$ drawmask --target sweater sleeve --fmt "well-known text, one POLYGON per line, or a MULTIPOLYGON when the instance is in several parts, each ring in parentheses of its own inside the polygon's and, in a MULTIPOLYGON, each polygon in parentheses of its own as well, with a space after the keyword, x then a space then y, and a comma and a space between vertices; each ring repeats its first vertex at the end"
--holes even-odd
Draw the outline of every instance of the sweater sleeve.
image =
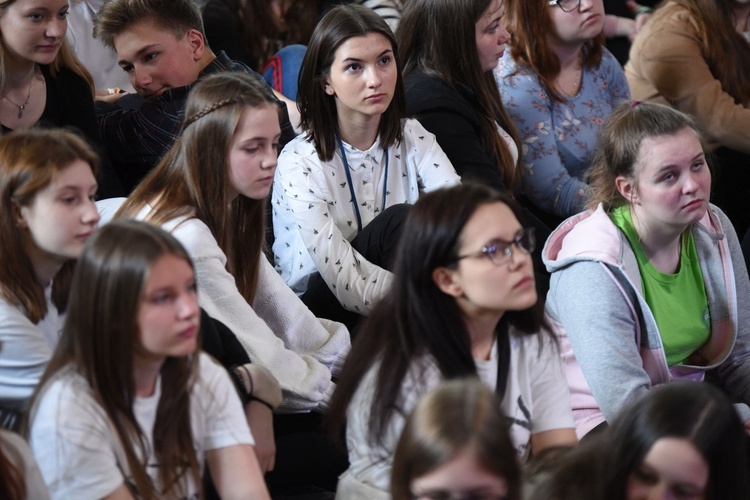
POLYGON ((301 354, 308 354, 335 373, 339 371, 350 348, 350 337, 346 326, 340 323, 317 318, 288 286, 263 255, 260 262, 260 273, 258 285, 252 307, 265 322, 282 340, 289 349, 301 354))
MULTIPOLYGON (((553 273, 547 299, 547 311, 552 319, 562 324, 576 360, 588 386, 605 418, 609 421, 647 392, 651 386, 651 380, 644 368, 636 341, 637 319, 619 287, 602 263, 581 261, 553 273)), ((575 393, 575 387, 571 384, 571 393, 575 393)))
MULTIPOLYGON (((308 352, 298 353, 275 334, 238 291, 234 278, 226 269, 226 257, 219 247, 207 226, 197 219, 189 219, 175 228, 173 234, 186 248, 194 263, 199 291, 199 302, 209 315, 225 324, 238 338, 246 350, 252 361, 268 368, 279 382, 284 392, 283 407, 288 410, 307 410, 325 407, 334 387, 330 369, 308 352)), ((292 338, 285 331, 286 340, 292 338)), ((289 303, 280 306, 289 307, 289 303)))
POLYGON ((739 103, 722 89, 722 84, 712 73, 701 49, 704 42, 697 32, 693 22, 685 12, 650 19, 631 48, 630 61, 626 66, 626 72, 634 99, 646 100, 661 97, 674 107, 695 117, 703 132, 714 142, 750 155, 750 110, 747 103, 739 103), (651 94, 654 88, 658 95, 651 94))
POLYGON ((738 238, 730 221, 723 213, 719 212, 718 215, 723 226, 724 234, 727 239, 733 274, 731 278, 734 282, 736 293, 735 298, 737 319, 736 324, 737 332, 734 346, 727 360, 717 369, 722 385, 732 396, 735 401, 743 402, 750 405, 750 282, 738 238))

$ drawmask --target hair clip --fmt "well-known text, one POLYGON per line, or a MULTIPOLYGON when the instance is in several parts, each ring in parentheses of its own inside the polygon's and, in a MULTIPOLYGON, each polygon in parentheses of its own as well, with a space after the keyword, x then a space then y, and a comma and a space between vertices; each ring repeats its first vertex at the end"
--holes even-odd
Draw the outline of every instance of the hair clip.
POLYGON ((635 101, 631 101, 630 105, 630 109, 632 109, 634 108, 643 102, 644 101, 637 100, 633 100, 635 101))

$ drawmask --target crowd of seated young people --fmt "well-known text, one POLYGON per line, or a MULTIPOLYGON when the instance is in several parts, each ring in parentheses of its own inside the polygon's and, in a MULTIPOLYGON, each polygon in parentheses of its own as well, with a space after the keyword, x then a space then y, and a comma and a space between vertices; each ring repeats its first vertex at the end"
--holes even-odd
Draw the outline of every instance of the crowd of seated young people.
POLYGON ((0 426, 23 435, 0 434, 0 495, 4 498, 184 498, 428 498, 453 496, 521 498, 641 498, 658 490, 699 498, 748 496, 747 430, 750 426, 750 282, 739 238, 747 229, 742 167, 747 159, 741 126, 747 106, 750 3, 743 0, 668 0, 652 12, 631 1, 632 22, 606 16, 604 0, 406 0, 402 1, 104 0, 2 0, 0 4, 0 378, 0 426), (604 46, 604 37, 620 33, 634 40, 626 72, 604 46))

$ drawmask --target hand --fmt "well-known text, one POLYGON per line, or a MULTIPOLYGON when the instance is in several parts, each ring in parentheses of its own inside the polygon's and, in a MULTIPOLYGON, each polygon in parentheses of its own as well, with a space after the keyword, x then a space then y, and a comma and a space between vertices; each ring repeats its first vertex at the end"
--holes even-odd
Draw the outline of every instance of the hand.
POLYGON ((96 89, 95 94, 95 100, 111 103, 115 102, 124 96, 129 94, 116 88, 114 89, 96 89))
POLYGON ((254 450, 262 472, 265 473, 273 470, 275 465, 275 456, 276 450, 273 426, 273 413, 268 407, 256 401, 251 401, 245 405, 245 411, 246 417, 255 441, 254 450))

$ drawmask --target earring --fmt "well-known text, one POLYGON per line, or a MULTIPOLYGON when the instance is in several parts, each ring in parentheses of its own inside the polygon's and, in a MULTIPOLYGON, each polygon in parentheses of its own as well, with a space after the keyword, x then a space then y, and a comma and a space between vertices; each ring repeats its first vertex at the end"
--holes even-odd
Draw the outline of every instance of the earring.
POLYGON ((334 95, 334 91, 332 87, 330 85, 326 85, 325 92, 329 95, 334 95))

